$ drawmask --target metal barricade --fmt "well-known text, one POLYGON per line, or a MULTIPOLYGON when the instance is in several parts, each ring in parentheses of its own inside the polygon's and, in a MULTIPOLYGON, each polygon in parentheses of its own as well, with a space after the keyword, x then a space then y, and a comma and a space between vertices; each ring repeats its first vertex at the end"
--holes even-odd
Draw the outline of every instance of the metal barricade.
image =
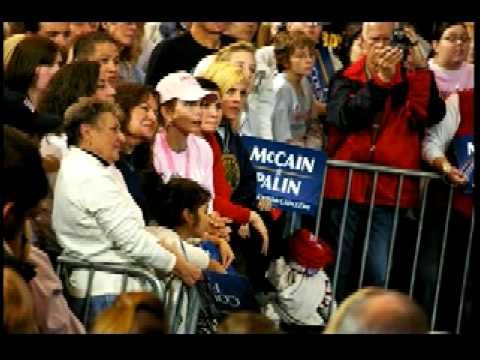
POLYGON ((81 317, 83 324, 87 326, 91 302, 93 280, 96 272, 101 272, 122 275, 122 285, 119 293, 126 291, 129 279, 141 280, 148 284, 152 293, 164 302, 165 309, 169 325, 169 332, 173 334, 182 333, 191 334, 195 333, 197 319, 200 306, 200 301, 195 287, 188 288, 181 280, 177 279, 172 275, 162 277, 156 276, 146 269, 133 264, 123 263, 91 262, 61 255, 58 259, 57 274, 64 284, 64 288, 68 288, 69 279, 68 278, 71 272, 77 270, 88 270, 88 282, 81 317), (188 305, 184 305, 186 300, 188 305))
MULTIPOLYGON (((375 198, 379 175, 386 175, 398 176, 398 184, 394 209, 394 217, 388 252, 384 287, 388 289, 391 277, 392 262, 399 219, 400 209, 400 201, 404 179, 408 177, 412 177, 424 181, 424 186, 420 194, 421 201, 418 211, 418 225, 414 253, 412 261, 412 273, 409 284, 409 296, 413 297, 418 268, 420 247, 424 230, 424 223, 428 191, 431 180, 443 178, 438 174, 431 172, 409 170, 376 165, 365 163, 356 163, 339 160, 327 160, 327 168, 347 169, 347 179, 345 193, 345 198, 343 202, 343 209, 337 241, 337 254, 333 273, 332 288, 333 293, 336 293, 339 276, 342 252, 351 192, 353 172, 364 172, 372 174, 372 187, 368 209, 368 215, 365 232, 364 244, 362 252, 358 288, 361 288, 364 284, 365 269, 372 223, 372 216, 375 205, 375 198)), ((454 187, 450 184, 443 235, 442 247, 437 271, 433 310, 431 317, 431 331, 444 329, 435 329, 440 291, 444 269, 444 264, 449 233, 449 224, 450 220, 454 187)), ((458 312, 456 333, 460 333, 470 261, 473 235, 474 231, 474 216, 472 213, 465 264, 463 274, 460 304, 458 312)), ((324 196, 327 171, 325 171, 316 218, 315 231, 315 237, 319 235, 322 212, 324 205, 324 196)))

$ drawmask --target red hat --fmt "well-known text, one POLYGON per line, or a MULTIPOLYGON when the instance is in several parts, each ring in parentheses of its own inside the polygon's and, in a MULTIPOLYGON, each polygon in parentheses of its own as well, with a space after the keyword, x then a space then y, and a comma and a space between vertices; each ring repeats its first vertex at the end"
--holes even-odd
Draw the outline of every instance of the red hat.
POLYGON ((331 264, 334 258, 333 250, 322 240, 316 238, 308 229, 297 229, 288 240, 290 254, 296 263, 306 268, 322 269, 331 264))

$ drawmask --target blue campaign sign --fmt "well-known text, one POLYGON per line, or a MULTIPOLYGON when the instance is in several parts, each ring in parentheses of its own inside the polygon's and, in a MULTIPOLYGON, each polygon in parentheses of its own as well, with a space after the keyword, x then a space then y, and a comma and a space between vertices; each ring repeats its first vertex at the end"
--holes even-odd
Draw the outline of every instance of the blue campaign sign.
POLYGON ((456 137, 453 142, 454 148, 454 153, 457 161, 457 165, 458 169, 464 173, 468 177, 468 182, 463 191, 466 194, 472 194, 474 189, 474 151, 475 153, 474 145, 473 136, 469 135, 464 136, 456 137))
POLYGON ((256 171, 257 181, 257 197, 261 196, 270 198, 273 207, 285 210, 306 213, 312 215, 316 214, 324 173, 327 156, 324 152, 272 141, 246 136, 242 136, 243 143, 249 153, 251 162, 256 171))

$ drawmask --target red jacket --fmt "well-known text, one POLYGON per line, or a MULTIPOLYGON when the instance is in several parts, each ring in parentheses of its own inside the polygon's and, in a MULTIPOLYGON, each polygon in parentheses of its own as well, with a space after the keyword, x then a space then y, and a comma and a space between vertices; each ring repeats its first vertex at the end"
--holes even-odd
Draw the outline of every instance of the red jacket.
MULTIPOLYGON (((366 57, 362 57, 331 81, 330 100, 328 105, 327 124, 328 138, 327 151, 329 158, 364 163, 368 163, 398 168, 417 170, 421 169, 421 134, 425 126, 430 126, 440 121, 445 113, 445 105, 438 92, 433 75, 429 70, 409 71, 403 76, 399 66, 391 82, 385 83, 376 74, 368 81, 365 72, 366 57), (370 152, 373 142, 372 125, 376 117, 381 125, 376 139, 375 150, 370 152)), ((350 201, 360 204, 369 204, 374 173, 354 171, 353 175, 350 201)), ((395 205, 399 176, 395 175, 379 175, 377 184, 375 200, 376 205, 395 205)), ((348 170, 329 167, 326 182, 325 197, 329 199, 344 199, 345 194, 348 170)), ((405 176, 400 197, 400 207, 412 207, 416 205, 419 191, 418 179, 405 176)))
POLYGON ((227 217, 232 219, 234 223, 241 224, 249 223, 250 213, 250 209, 246 208, 242 206, 233 204, 230 200, 232 194, 232 190, 225 176, 225 172, 222 159, 222 151, 214 133, 204 133, 204 138, 211 146, 213 154, 213 174, 214 190, 215 196, 213 200, 213 209, 218 212, 221 216, 227 217))
MULTIPOLYGON (((473 114, 474 94, 474 90, 472 89, 458 92, 459 97, 460 123, 455 136, 473 135, 474 131, 474 118, 473 114)), ((473 196, 464 194, 460 189, 455 189, 453 199, 453 207, 467 217, 471 217, 473 206, 473 196)))

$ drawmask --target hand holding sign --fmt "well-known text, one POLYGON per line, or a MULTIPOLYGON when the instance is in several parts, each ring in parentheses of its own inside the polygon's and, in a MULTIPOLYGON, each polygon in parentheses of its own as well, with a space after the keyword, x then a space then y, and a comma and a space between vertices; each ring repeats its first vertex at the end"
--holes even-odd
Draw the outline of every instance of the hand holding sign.
POLYGON ((260 198, 257 205, 259 210, 262 211, 270 211, 272 206, 270 199, 263 197, 261 198, 260 198))
POLYGON ((254 211, 250 211, 250 224, 259 232, 262 237, 262 244, 261 253, 266 256, 267 254, 269 242, 269 238, 267 229, 262 219, 259 215, 259 214, 254 211))

